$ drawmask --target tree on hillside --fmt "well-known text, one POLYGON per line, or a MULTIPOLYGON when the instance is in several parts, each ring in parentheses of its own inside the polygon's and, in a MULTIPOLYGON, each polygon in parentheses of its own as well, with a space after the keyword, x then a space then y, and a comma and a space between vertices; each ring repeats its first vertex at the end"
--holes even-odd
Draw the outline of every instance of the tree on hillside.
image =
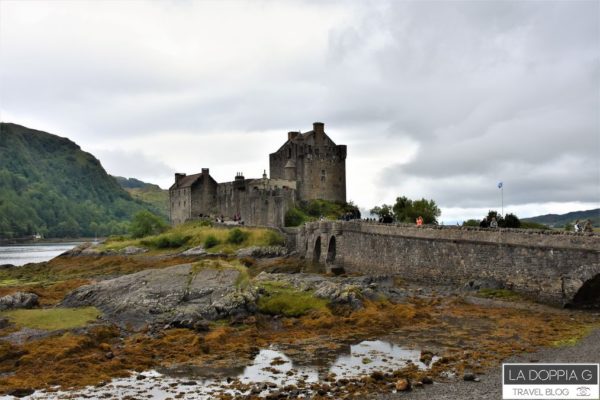
POLYGON ((150 235, 155 235, 161 233, 167 229, 167 225, 161 218, 156 215, 149 212, 149 211, 144 210, 135 214, 131 222, 130 227, 130 233, 134 238, 138 238, 150 235))

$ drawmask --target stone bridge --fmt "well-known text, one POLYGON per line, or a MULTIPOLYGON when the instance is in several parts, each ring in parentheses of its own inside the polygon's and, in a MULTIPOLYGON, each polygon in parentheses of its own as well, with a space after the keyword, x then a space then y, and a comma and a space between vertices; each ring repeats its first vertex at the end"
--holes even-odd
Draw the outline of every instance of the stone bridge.
POLYGON ((427 284, 475 285, 479 282, 492 283, 517 292, 538 301, 564 306, 600 307, 600 235, 562 232, 507 229, 488 229, 442 226, 419 226, 400 224, 383 224, 360 221, 340 222, 322 221, 309 223, 299 228, 287 229, 289 247, 308 260, 326 265, 329 271, 381 275, 399 276, 406 280, 427 284))

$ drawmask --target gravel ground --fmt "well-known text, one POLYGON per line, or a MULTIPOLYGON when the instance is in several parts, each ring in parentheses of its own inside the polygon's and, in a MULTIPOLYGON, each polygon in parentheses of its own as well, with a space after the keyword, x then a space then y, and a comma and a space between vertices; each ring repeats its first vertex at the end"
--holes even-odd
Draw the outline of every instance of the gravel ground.
MULTIPOLYGON (((502 399, 501 366, 499 366, 480 376, 481 382, 470 382, 460 381, 453 383, 444 383, 428 385, 423 389, 416 389, 411 392, 394 394, 379 395, 373 398, 379 400, 394 400, 398 399, 415 400, 423 399, 450 400, 481 399, 502 399)), ((534 353, 527 353, 512 357, 504 362, 535 362, 546 363, 591 362, 596 363, 600 362, 600 329, 596 329, 575 346, 556 348, 544 348, 534 353)))

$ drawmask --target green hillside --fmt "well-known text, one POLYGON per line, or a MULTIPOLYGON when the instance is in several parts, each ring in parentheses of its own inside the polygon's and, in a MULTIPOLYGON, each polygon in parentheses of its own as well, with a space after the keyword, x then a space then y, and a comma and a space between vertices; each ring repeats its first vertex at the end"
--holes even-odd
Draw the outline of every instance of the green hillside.
POLYGON ((595 227, 600 226, 600 208, 591 210, 570 212, 565 214, 549 214, 523 219, 523 221, 529 221, 544 224, 553 227, 562 228, 567 223, 571 224, 577 220, 583 221, 590 219, 595 227))
POLYGON ((125 232, 127 228, 127 222, 134 213, 150 207, 138 200, 134 200, 128 193, 121 188, 114 178, 109 176, 95 157, 81 150, 79 146, 68 139, 44 132, 9 123, 0 123, 0 238, 20 237, 38 232, 47 237, 73 237, 103 235, 125 232))
POLYGON ((149 183, 133 178, 127 178, 116 176, 113 178, 115 178, 122 188, 123 188, 134 198, 142 201, 151 205, 165 217, 169 216, 169 211, 168 202, 169 194, 168 190, 163 190, 157 185, 149 183))

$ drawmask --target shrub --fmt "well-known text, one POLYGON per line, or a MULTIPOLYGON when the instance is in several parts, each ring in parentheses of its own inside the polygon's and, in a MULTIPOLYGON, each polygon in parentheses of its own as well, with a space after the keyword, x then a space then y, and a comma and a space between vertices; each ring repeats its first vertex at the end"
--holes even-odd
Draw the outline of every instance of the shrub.
POLYGON ((167 229, 167 225, 161 218, 145 210, 137 213, 133 218, 130 224, 129 229, 131 236, 135 238, 139 238, 151 235, 159 234, 163 232, 167 229))
POLYGON ((504 221, 504 227, 509 228, 520 228, 521 224, 521 222, 517 216, 511 213, 510 213, 505 216, 504 221))
POLYGON ((238 228, 235 228, 230 231, 228 235, 227 242, 233 244, 240 244, 242 243, 248 238, 249 234, 248 232, 245 232, 238 228))
POLYGON ((182 246, 188 242, 192 237, 188 235, 183 235, 179 233, 172 233, 170 234, 165 234, 150 238, 145 239, 141 241, 141 244, 146 246, 160 249, 171 248, 178 248, 182 246))
POLYGON ((220 243, 220 241, 213 235, 208 235, 205 240, 204 243, 204 247, 207 249, 214 247, 220 243))
POLYGON ((268 230, 266 235, 266 239, 267 245, 272 246, 282 246, 286 243, 282 235, 274 231, 270 230, 268 230))
POLYGON ((298 226, 302 225, 307 219, 307 217, 302 211, 297 208, 290 208, 286 213, 284 219, 284 225, 289 227, 298 226))

